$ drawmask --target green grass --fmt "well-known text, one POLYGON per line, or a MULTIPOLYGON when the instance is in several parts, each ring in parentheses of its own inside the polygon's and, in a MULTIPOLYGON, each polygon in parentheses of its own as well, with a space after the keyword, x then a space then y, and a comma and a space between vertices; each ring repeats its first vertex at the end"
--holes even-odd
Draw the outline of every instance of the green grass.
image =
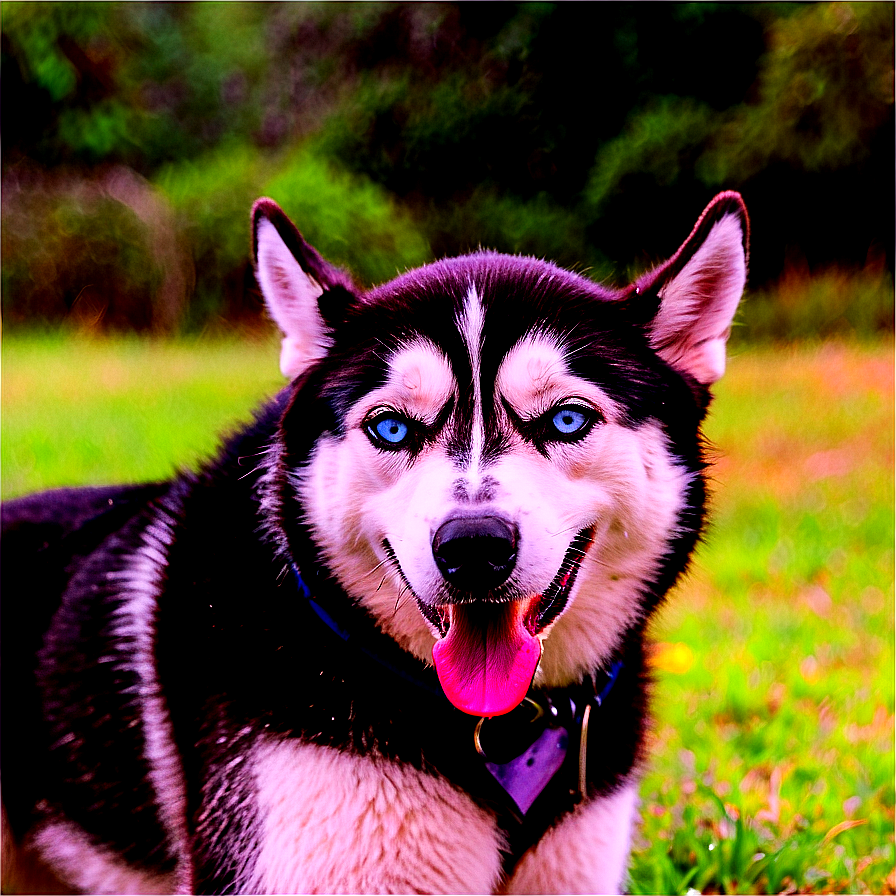
POLYGON ((6 338, 2 349, 2 497, 10 497, 34 490, 74 484, 96 484, 153 479, 172 475, 176 468, 187 467, 214 452, 218 438, 248 419, 263 397, 272 395, 285 384, 278 368, 277 339, 244 337, 221 340, 148 341, 135 339, 6 338))
POLYGON ((632 873, 635 892, 811 892, 892 893, 894 881, 893 348, 831 345, 813 348, 746 350, 731 361, 706 429, 720 454, 714 468, 714 523, 694 568, 656 624, 658 681, 652 762, 642 789, 645 811, 632 873))
MULTIPOLYGON (((678 589, 656 624, 656 716, 650 762, 642 789, 644 821, 636 838, 631 887, 637 893, 735 892, 892 893, 894 888, 894 695, 893 346, 835 344, 787 349, 740 349, 718 391, 706 432, 716 446, 713 526, 688 578, 678 589)), ((274 340, 159 342, 6 338, 3 348, 2 494, 8 496, 62 484, 114 482, 164 476, 214 450, 215 435, 248 418, 258 399, 281 386, 274 340)))

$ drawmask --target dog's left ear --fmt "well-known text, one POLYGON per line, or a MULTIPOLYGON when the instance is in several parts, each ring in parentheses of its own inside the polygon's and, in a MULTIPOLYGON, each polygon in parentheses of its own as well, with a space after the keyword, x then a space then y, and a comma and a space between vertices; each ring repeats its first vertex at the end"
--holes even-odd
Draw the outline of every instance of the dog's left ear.
POLYGON ((745 286, 748 260, 749 222, 743 199, 737 192, 725 192, 716 196, 702 214, 689 237, 672 258, 663 265, 641 278, 635 285, 639 294, 651 293, 659 299, 658 309, 648 327, 651 344, 660 356, 672 366, 690 375, 706 387, 718 380, 725 371, 727 341, 734 316, 745 286))
POLYGON ((262 198, 256 201, 252 210, 252 246, 255 271, 268 311, 283 333, 280 361, 281 370, 286 377, 294 378, 326 354, 332 343, 331 329, 355 298, 354 288, 348 275, 327 263, 311 245, 307 243, 280 207, 271 199, 262 198))

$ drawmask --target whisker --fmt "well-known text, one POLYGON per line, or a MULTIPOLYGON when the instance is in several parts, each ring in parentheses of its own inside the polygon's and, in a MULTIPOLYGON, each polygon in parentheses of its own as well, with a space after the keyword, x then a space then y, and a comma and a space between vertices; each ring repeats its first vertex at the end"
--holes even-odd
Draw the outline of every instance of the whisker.
POLYGON ((393 616, 397 613, 401 605, 403 597, 411 591, 407 585, 404 585, 400 590, 397 595, 396 600, 393 611, 393 616))
POLYGON ((238 465, 243 466, 243 461, 250 458, 266 456, 271 450, 267 448, 259 452, 245 455, 239 456, 237 460, 238 465))
POLYGON ((607 569, 611 568, 610 564, 600 555, 593 552, 587 555, 584 562, 588 562, 602 568, 607 569))
POLYGON ((550 537, 556 537, 562 535, 571 531, 578 531, 579 527, 574 524, 570 526, 559 530, 555 532, 548 533, 550 537))
POLYGON ((381 355, 378 351, 374 350, 374 356, 384 364, 388 364, 390 356, 394 354, 397 348, 397 342, 392 345, 389 344, 380 337, 376 337, 376 341, 385 351, 387 355, 381 355))
POLYGON ((370 570, 363 576, 364 578, 368 577, 376 572, 381 568, 387 563, 388 563, 390 558, 386 557, 370 570))

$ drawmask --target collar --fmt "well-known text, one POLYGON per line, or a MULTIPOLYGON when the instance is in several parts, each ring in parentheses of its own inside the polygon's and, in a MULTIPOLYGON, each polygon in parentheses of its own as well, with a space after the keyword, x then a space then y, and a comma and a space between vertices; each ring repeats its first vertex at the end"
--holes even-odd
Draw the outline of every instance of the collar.
POLYGON ((350 623, 343 615, 343 620, 337 619, 334 613, 328 610, 311 591, 303 579, 297 567, 293 563, 292 568, 298 588, 309 606, 323 623, 343 641, 355 648, 403 680, 444 700, 446 704, 451 705, 438 683, 434 670, 428 669, 391 639, 384 636, 373 624, 363 625, 354 620, 350 623))

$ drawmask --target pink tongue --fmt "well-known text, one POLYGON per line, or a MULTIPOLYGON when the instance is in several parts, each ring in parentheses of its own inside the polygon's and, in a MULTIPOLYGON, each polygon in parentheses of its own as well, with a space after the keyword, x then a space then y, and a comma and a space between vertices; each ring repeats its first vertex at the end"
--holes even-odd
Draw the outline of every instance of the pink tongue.
POLYGON ((450 626, 447 635, 433 646, 433 660, 442 687, 449 700, 462 711, 479 716, 493 716, 508 713, 522 701, 530 686, 541 656, 541 641, 529 633, 523 623, 524 607, 519 601, 514 603, 456 605, 449 608, 450 626))

